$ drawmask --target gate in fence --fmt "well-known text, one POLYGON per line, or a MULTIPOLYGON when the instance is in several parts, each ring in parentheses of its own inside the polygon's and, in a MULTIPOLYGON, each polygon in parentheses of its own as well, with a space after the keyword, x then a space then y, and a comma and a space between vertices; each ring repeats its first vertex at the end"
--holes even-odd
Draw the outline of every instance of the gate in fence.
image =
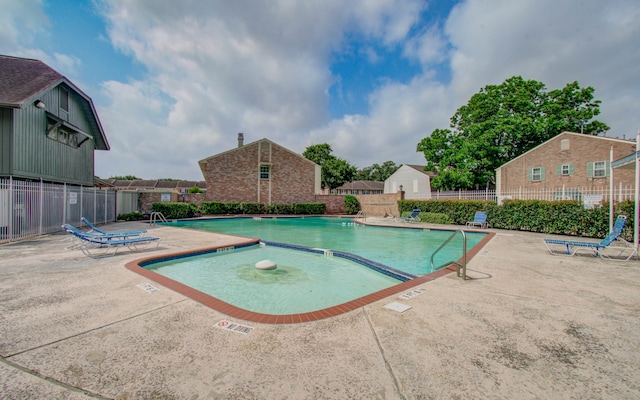
POLYGON ((60 231, 62 224, 80 225, 82 216, 96 223, 114 222, 116 218, 116 192, 112 190, 106 190, 89 187, 31 181, 24 181, 11 178, 2 178, 0 182, 0 244, 29 237, 60 231))

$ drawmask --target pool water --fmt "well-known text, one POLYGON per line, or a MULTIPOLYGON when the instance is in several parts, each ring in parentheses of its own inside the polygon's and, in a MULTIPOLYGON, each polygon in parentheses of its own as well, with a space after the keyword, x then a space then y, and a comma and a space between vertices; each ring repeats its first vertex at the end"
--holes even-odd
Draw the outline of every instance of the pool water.
POLYGON ((397 284, 401 281, 345 259, 338 257, 272 246, 254 245, 233 250, 165 261, 149 264, 145 268, 187 285, 202 292, 212 295, 226 302, 250 311, 268 314, 287 314, 308 312, 335 306, 397 284), (273 260, 277 265, 276 270, 257 270, 254 265, 261 260, 273 260))
MULTIPOLYGON (((337 250, 351 253, 416 276, 424 275, 433 272, 430 263, 431 254, 454 232, 446 230, 432 230, 369 226, 353 223, 351 218, 317 217, 272 218, 226 218, 202 220, 178 221, 169 224, 175 226, 256 238, 263 240, 331 250, 337 250)), ((458 260, 462 255, 462 237, 458 235, 434 257, 434 265, 439 266, 449 261, 458 260)), ((466 232, 468 250, 485 238, 486 233, 466 232)))

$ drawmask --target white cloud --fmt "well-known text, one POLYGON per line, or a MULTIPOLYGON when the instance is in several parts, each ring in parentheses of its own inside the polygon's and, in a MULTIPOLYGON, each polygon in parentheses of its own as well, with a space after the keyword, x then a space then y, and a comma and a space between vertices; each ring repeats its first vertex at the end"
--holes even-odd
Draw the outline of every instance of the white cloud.
MULTIPOLYGON (((450 15, 430 17, 429 3, 421 0, 236 1, 164 0, 96 0, 99 11, 107 22, 107 40, 147 71, 139 79, 103 82, 101 93, 88 93, 95 99, 107 100, 96 106, 113 150, 97 154, 97 173, 103 176, 133 174, 146 178, 168 177, 202 179, 196 161, 236 146, 236 132, 245 132, 245 143, 267 137, 299 153, 308 145, 328 142, 336 154, 361 167, 390 160, 399 163, 422 163, 425 159, 415 151, 417 143, 435 129, 448 127, 450 116, 483 86, 500 83, 514 74, 544 82, 550 90, 574 81, 596 88, 595 97, 603 101, 599 118, 611 126, 613 135, 631 137, 640 127, 640 68, 640 5, 634 0, 564 2, 555 0, 469 0, 458 3, 450 15), (422 71, 399 82, 387 76, 368 93, 369 111, 361 115, 346 115, 339 120, 328 121, 328 102, 332 84, 346 97, 355 95, 342 77, 331 75, 331 60, 342 52, 359 51, 374 66, 384 62, 385 50, 397 55, 397 48, 422 71), (360 48, 349 41, 354 38, 365 43, 360 48)), ((13 1, 0 0, 0 29, 0 52, 41 59, 66 74, 83 71, 80 55, 47 53, 37 41, 48 38, 50 25, 41 0, 13 1)))
MULTIPOLYGON (((119 91, 108 93, 113 102, 102 112, 119 121, 108 132, 109 137, 124 135, 146 141, 150 137, 157 143, 171 143, 172 152, 180 151, 186 158, 166 157, 167 176, 178 167, 184 168, 189 154, 192 170, 198 173, 197 160, 234 147, 237 132, 245 132, 246 142, 267 137, 295 151, 303 152, 305 141, 299 138, 312 130, 327 125, 328 90, 334 81, 328 64, 332 50, 338 49, 346 32, 357 26, 366 34, 391 45, 403 39, 418 17, 421 2, 413 0, 343 2, 339 1, 307 2, 278 1, 274 2, 173 2, 141 1, 104 2, 103 10, 109 22, 108 34, 114 46, 146 66, 149 72, 146 82, 123 83, 119 91), (140 108, 117 105, 145 102, 145 96, 158 96, 158 93, 137 90, 137 85, 150 85, 156 88, 168 110, 165 122, 135 124, 140 118, 149 119, 140 108)), ((148 168, 154 162, 152 153, 128 152, 128 156, 144 165, 145 175, 160 170, 148 168)), ((113 164, 118 143, 130 143, 114 138, 111 154, 100 155, 98 159, 113 164)), ((349 142, 349 134, 346 130, 340 137, 340 147, 349 142)))

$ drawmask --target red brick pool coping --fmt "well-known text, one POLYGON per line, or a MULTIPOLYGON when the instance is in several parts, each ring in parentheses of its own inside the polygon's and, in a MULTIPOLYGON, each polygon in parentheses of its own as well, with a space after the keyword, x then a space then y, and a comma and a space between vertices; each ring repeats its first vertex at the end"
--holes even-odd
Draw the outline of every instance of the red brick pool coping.
MULTIPOLYGON (((230 317, 246 321, 268 324, 289 324, 311 322, 332 317, 349 312, 374 302, 410 289, 421 284, 431 281, 456 271, 456 267, 450 267, 439 270, 430 274, 419 277, 347 302, 342 304, 311 312, 281 315, 266 314, 249 311, 235 306, 176 281, 140 266, 140 264, 154 260, 178 257, 195 253, 214 251, 219 248, 256 244, 259 243, 259 239, 252 239, 237 242, 233 245, 226 245, 161 255, 135 260, 124 264, 126 268, 143 276, 167 288, 175 291, 201 304, 230 317)), ((487 235, 467 253, 467 262, 473 258, 493 237, 495 233, 489 231, 487 235)))

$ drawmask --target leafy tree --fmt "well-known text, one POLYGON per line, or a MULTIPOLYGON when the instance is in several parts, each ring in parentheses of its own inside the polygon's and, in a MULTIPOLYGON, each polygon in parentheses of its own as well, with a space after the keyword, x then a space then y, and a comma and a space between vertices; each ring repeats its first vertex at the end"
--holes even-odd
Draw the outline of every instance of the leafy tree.
POLYGON ((305 150, 303 156, 321 166, 321 183, 323 188, 335 189, 347 182, 351 182, 357 173, 357 168, 346 161, 333 155, 331 146, 327 143, 308 146, 305 150))
POLYGON ((196 185, 190 188, 189 187, 188 193, 192 194, 203 193, 203 190, 201 189, 196 185))
POLYGON ((384 181, 395 172, 400 166, 395 164, 393 161, 385 161, 382 165, 376 164, 371 165, 373 166, 366 167, 359 171, 356 179, 363 180, 384 181))
POLYGON ((139 178, 133 175, 128 175, 124 176, 113 176, 107 179, 124 180, 141 180, 141 178, 139 178))
POLYGON ((514 76, 499 85, 488 85, 472 96, 467 104, 459 108, 451 119, 450 129, 437 129, 418 143, 417 150, 423 152, 427 161, 426 169, 439 174, 430 180, 434 189, 466 189, 495 183, 495 169, 501 165, 564 131, 581 132, 594 135, 605 132, 610 128, 606 124, 592 119, 599 114, 599 100, 593 100, 593 87, 581 88, 577 82, 567 84, 564 88, 547 92, 543 83, 514 76))

